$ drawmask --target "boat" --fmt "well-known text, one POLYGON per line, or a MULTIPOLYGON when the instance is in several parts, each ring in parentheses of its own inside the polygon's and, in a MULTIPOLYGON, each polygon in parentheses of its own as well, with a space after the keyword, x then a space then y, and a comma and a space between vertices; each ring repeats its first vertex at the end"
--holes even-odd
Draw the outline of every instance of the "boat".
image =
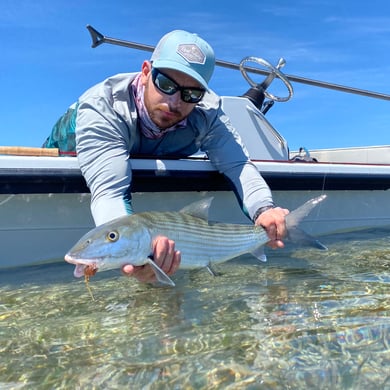
MULTIPOLYGON (((275 67, 259 57, 247 57, 238 65, 217 60, 217 65, 238 68, 251 88, 241 96, 222 96, 223 109, 228 114, 247 146, 250 157, 272 190, 276 204, 291 209, 318 195, 327 194, 327 198, 303 223, 302 228, 312 235, 317 236, 355 230, 390 226, 390 145, 308 151, 304 147, 297 151, 290 151, 287 142, 266 118, 266 114, 275 102, 288 100, 293 94, 291 80, 389 100, 390 96, 286 75, 281 70, 285 63, 282 59, 275 67), (267 89, 276 77, 281 79, 287 87, 288 96, 280 98, 267 93, 267 89), (250 72, 263 74, 267 76, 261 84, 255 84, 249 76, 250 72), (264 66, 266 70, 248 67, 249 61, 264 66)), ((75 155, 62 155, 55 149, 6 146, 0 148, 0 231, 1 249, 0 268, 17 267, 49 262, 63 261, 64 255, 83 234, 94 227, 90 211, 90 193, 82 176, 75 155)), ((208 197, 213 197, 210 212, 210 220, 234 223, 252 223, 242 212, 227 180, 213 168, 205 155, 196 154, 187 158, 138 158, 132 155, 133 177, 133 206, 136 212, 148 210, 177 210, 195 201, 208 197)), ((106 37, 88 25, 94 48, 103 42, 152 51, 152 47, 106 37)))

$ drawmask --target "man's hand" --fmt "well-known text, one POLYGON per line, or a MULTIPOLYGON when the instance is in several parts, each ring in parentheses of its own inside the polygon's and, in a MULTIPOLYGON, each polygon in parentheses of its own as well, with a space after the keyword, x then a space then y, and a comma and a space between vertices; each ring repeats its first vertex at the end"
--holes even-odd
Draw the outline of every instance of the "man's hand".
MULTIPOLYGON (((153 258, 155 262, 167 275, 171 275, 175 273, 179 267, 181 259, 181 253, 175 249, 175 245, 174 241, 170 240, 166 237, 162 236, 158 236, 152 243, 153 249, 153 258)), ((155 273, 150 265, 136 266, 128 264, 122 267, 122 272, 128 276, 134 276, 141 282, 155 282, 156 280, 155 273)))
POLYGON ((282 239, 286 236, 287 232, 286 228, 285 217, 289 214, 289 210, 278 207, 269 209, 259 215, 255 222, 255 225, 263 227, 266 231, 270 239, 269 243, 267 245, 274 249, 279 248, 283 248, 284 246, 282 239))

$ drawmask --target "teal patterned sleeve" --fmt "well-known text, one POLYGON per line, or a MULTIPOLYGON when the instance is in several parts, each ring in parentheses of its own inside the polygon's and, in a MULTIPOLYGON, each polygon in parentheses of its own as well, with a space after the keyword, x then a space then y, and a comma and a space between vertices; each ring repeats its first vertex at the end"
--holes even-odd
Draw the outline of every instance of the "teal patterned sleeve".
POLYGON ((75 152, 76 148, 75 139, 75 132, 77 111, 78 107, 78 103, 75 103, 59 118, 52 129, 51 133, 42 146, 45 148, 58 148, 62 152, 75 152))

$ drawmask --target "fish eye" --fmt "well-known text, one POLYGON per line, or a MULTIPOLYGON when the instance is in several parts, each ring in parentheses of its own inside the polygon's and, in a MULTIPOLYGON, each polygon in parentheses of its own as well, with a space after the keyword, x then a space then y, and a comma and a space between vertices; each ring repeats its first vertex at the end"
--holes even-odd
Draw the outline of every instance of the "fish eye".
POLYGON ((114 230, 115 231, 109 231, 111 232, 107 233, 107 236, 106 237, 108 241, 112 242, 116 242, 119 238, 119 234, 118 232, 114 230))

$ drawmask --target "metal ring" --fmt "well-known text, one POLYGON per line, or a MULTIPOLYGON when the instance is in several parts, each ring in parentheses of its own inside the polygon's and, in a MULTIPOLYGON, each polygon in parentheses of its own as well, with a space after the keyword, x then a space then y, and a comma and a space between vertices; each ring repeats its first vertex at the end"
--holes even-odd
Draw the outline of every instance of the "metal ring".
POLYGON ((245 63, 250 62, 254 62, 267 68, 277 77, 280 78, 285 85, 289 93, 288 97, 281 97, 273 95, 266 91, 264 91, 264 95, 269 99, 279 102, 285 102, 291 99, 293 95, 293 88, 290 82, 286 76, 277 68, 264 59, 256 57, 250 57, 246 57, 241 61, 239 65, 241 73, 250 86, 256 88, 259 84, 254 82, 248 75, 248 73, 244 66, 245 63))

